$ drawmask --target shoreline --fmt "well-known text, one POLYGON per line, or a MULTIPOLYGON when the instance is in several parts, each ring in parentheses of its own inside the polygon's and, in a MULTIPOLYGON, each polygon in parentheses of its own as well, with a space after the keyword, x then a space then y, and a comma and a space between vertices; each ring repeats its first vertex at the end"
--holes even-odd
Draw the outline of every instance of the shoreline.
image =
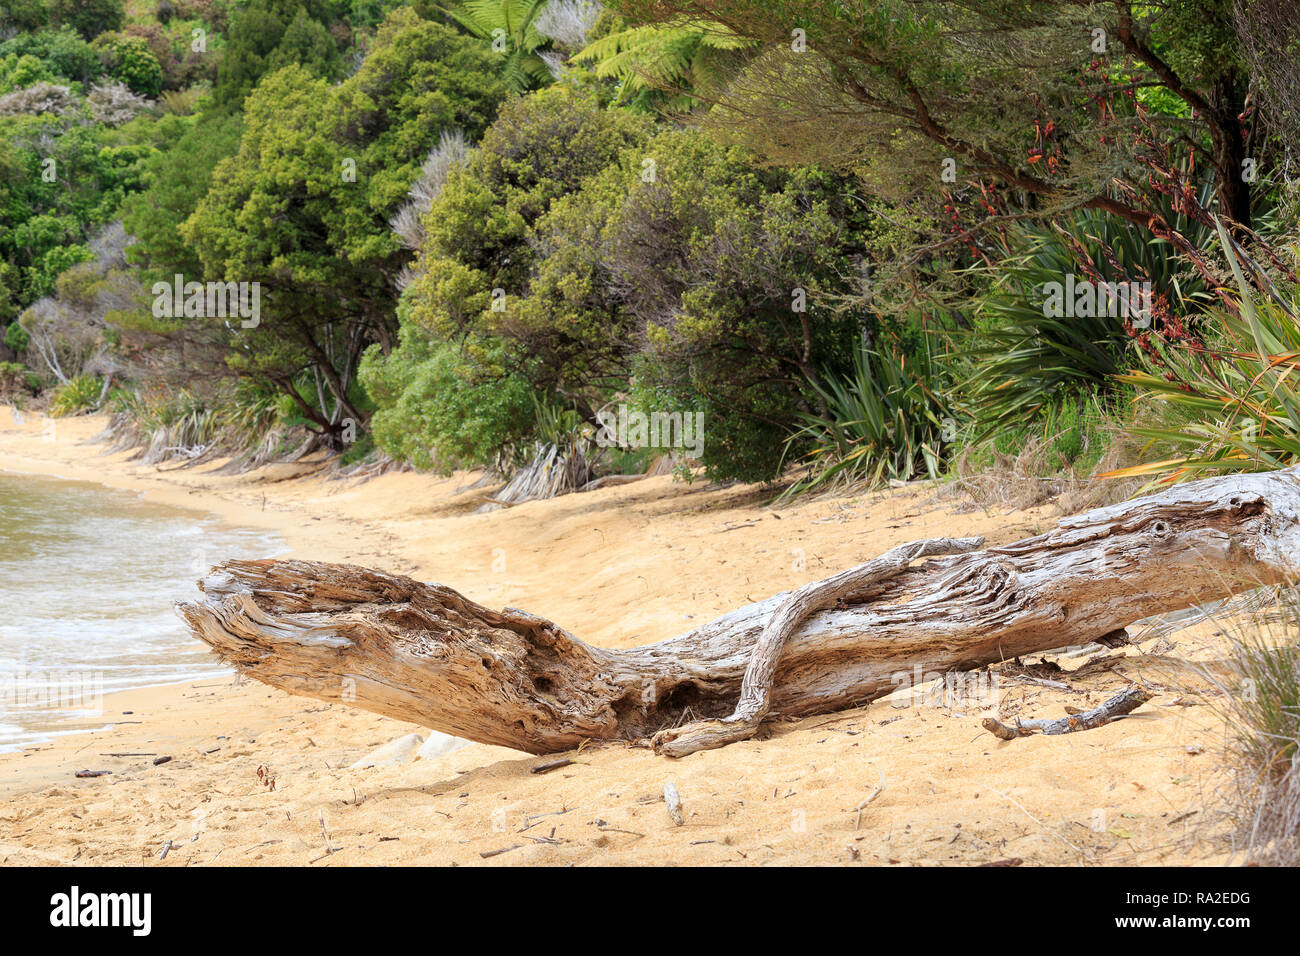
MULTIPOLYGON (((105 694, 104 730, 67 736, 0 758, 0 862, 179 865, 564 864, 971 864, 1017 858, 1027 863, 1148 864, 1224 862, 1224 825, 1210 801, 1217 778, 1211 753, 1220 726, 1204 707, 1171 706, 1171 693, 1151 703, 1147 717, 1065 737, 999 742, 980 731, 978 713, 892 700, 798 721, 773 721, 761 738, 674 761, 619 744, 594 745, 568 755, 573 765, 546 775, 532 773, 537 757, 474 743, 441 757, 359 771, 348 767, 375 747, 425 729, 336 704, 296 697, 235 676, 105 694), (666 780, 681 792, 687 823, 676 828, 662 808, 666 780), (858 820, 854 808, 884 779, 887 789, 858 820), (322 857, 321 820, 342 852, 322 857), (74 778, 84 768, 112 771, 95 779, 74 778)), ((306 465, 280 465, 243 475, 213 475, 216 466, 161 471, 84 442, 102 429, 102 417, 59 419, 49 440, 37 415, 19 425, 0 407, 0 469, 68 478, 139 492, 149 500, 214 514, 226 524, 277 532, 293 557, 350 562, 443 583, 490 607, 515 606, 549 618, 590 643, 618 648, 669 638, 739 606, 861 562, 905 540, 944 534, 983 534, 996 544, 1039 532, 1055 519, 1050 506, 1002 515, 914 488, 769 506, 761 489, 681 484, 666 476, 481 514, 464 473, 449 478, 405 472, 353 483, 323 478, 306 465)), ((1058 716, 1066 703, 1100 702, 1119 677, 1081 678, 1074 694, 1008 681, 1001 698, 1035 716, 1058 716)), ((1177 634, 1179 653, 1213 653, 1211 628, 1177 634)))

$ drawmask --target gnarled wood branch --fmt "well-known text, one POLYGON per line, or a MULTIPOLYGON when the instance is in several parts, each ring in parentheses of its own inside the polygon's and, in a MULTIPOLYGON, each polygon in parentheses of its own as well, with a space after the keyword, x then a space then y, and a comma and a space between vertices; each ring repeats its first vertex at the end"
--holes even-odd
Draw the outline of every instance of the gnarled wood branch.
POLYGON ((195 634, 251 677, 291 692, 349 704, 467 738, 536 753, 562 752, 588 739, 657 738, 661 751, 675 756, 749 736, 767 713, 798 717, 859 705, 906 685, 917 672, 928 678, 1046 649, 1087 643, 1147 617, 1293 578, 1300 572, 1300 473, 1292 470, 1207 479, 1063 520, 1049 533, 980 551, 971 540, 915 542, 832 578, 743 607, 671 641, 617 651, 588 645, 551 622, 518 610, 490 611, 449 588, 352 566, 303 561, 228 561, 201 581, 204 600, 177 606, 195 634))

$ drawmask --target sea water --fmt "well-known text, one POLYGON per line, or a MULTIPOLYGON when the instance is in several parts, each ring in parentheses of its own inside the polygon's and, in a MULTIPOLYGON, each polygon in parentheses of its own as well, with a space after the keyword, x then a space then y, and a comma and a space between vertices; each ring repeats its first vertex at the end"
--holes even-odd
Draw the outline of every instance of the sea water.
POLYGON ((144 502, 138 495, 83 482, 0 473, 0 751, 11 750, 69 730, 107 724, 101 696, 115 691, 210 677, 226 677, 230 674, 172 611, 173 601, 198 597, 195 583, 211 565, 227 558, 269 557, 286 552, 282 540, 271 534, 228 527, 204 513, 144 502))

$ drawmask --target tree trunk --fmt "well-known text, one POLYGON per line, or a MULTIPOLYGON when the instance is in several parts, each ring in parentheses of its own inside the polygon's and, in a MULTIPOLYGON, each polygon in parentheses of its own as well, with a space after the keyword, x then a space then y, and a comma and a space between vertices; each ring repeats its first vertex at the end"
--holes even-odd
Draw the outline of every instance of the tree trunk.
POLYGON ((1175 486, 1160 493, 1064 519, 1049 533, 981 551, 979 539, 940 539, 901 546, 861 567, 736 610, 675 639, 619 651, 590 646, 548 621, 515 609, 490 611, 447 587, 351 566, 302 561, 227 561, 200 582, 205 599, 177 607, 197 636, 249 676, 289 692, 337 701, 470 739, 540 754, 567 750, 588 739, 654 739, 658 750, 676 756, 750 736, 765 715, 804 716, 860 705, 911 683, 914 673, 934 677, 1052 648, 1087 643, 1147 617, 1287 580, 1300 572, 1300 470, 1220 477, 1175 486), (914 557, 944 554, 914 565, 914 557))

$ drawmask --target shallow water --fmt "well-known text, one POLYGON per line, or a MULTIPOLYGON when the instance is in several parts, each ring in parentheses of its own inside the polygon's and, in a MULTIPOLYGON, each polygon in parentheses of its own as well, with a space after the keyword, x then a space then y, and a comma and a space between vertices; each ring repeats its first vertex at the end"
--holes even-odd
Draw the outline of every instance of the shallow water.
POLYGON ((92 727, 102 715, 101 694, 230 673, 188 631, 172 609, 172 601, 197 596, 195 582, 213 562, 232 557, 265 557, 285 552, 283 541, 273 534, 228 528, 205 514, 145 502, 135 495, 90 483, 0 473, 0 752, 50 736, 74 718, 79 726, 92 727))

